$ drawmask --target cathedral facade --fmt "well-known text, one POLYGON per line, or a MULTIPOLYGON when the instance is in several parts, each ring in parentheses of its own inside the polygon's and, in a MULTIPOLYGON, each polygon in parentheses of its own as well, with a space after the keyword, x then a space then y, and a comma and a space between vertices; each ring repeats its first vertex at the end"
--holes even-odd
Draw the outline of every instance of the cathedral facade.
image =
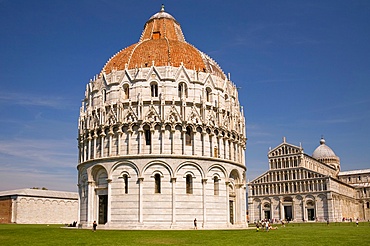
POLYGON ((283 143, 268 152, 269 170, 252 181, 248 183, 249 192, 248 197, 248 202, 249 220, 252 222, 265 219, 295 221, 294 222, 320 221, 339 222, 345 220, 353 220, 357 219, 366 220, 370 219, 370 169, 340 172, 340 159, 329 146, 327 146, 324 139, 320 139, 320 144, 315 150, 311 156, 304 153, 302 146, 297 146, 287 143, 284 137, 283 143))
POLYGON ((80 110, 78 144, 79 149, 78 180, 80 202, 79 211, 79 222, 84 226, 91 226, 95 220, 101 227, 112 228, 192 228, 195 218, 199 227, 209 228, 246 227, 246 203, 245 158, 246 138, 245 119, 239 102, 237 89, 215 61, 192 45, 186 42, 179 23, 163 8, 146 22, 139 42, 124 48, 107 61, 101 72, 87 84, 84 100, 80 110))

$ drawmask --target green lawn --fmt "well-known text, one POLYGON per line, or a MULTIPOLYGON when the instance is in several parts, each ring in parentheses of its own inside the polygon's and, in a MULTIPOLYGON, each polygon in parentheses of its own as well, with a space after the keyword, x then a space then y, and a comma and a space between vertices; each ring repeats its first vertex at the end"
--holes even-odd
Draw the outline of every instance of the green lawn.
POLYGON ((322 223, 288 224, 285 228, 280 226, 276 230, 272 230, 268 233, 261 230, 257 233, 255 229, 239 230, 209 230, 159 231, 121 230, 98 230, 95 232, 85 229, 69 229, 63 228, 59 225, 28 225, 0 224, 0 245, 66 245, 70 246, 83 245, 95 245, 99 246, 106 245, 112 246, 113 245, 210 245, 214 246, 221 245, 261 245, 265 246, 296 245, 349 245, 351 246, 370 245, 370 223, 364 222, 357 227, 354 223, 332 223, 328 226, 322 223))

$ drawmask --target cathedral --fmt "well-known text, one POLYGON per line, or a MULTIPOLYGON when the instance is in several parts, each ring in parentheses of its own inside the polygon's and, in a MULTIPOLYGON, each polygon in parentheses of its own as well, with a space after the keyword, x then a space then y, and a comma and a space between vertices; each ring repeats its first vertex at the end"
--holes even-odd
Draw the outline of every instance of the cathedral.
POLYGON ((198 228, 246 228, 246 188, 245 171, 246 128, 243 109, 239 103, 237 87, 214 60, 186 41, 179 23, 173 16, 166 12, 163 5, 162 9, 147 20, 138 42, 120 50, 107 61, 101 71, 87 85, 79 116, 78 135, 79 160, 77 165, 79 194, 79 222, 84 227, 90 227, 95 220, 100 228, 155 229, 160 228, 191 229, 195 220, 198 224, 198 228))
POLYGON ((285 221, 304 222, 316 221, 323 222, 338 222, 358 219, 366 221, 370 219, 370 169, 347 171, 344 172, 340 171, 340 159, 328 145, 327 146, 324 138, 320 139, 320 145, 316 148, 311 156, 303 152, 302 146, 297 146, 287 143, 284 137, 283 142, 273 149, 268 152, 269 170, 252 181, 248 183, 249 192, 248 196, 249 220, 252 222, 268 219, 276 221, 285 220, 285 221))

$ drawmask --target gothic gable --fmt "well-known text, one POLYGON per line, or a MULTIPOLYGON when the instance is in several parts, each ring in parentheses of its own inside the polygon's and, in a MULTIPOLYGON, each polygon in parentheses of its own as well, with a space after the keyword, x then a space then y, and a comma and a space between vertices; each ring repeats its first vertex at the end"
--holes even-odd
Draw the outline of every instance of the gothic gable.
POLYGON ((119 81, 119 83, 122 87, 125 83, 131 83, 132 81, 132 80, 131 76, 127 70, 123 70, 125 71, 121 74, 119 81))
POLYGON ((151 123, 157 122, 161 122, 161 118, 156 110, 153 106, 154 105, 150 105, 149 108, 149 109, 145 115, 144 120, 144 122, 151 123))
POLYGON ((174 105, 172 105, 168 113, 166 118, 166 122, 173 123, 181 123, 181 117, 176 108, 174 105))
POLYGON ((272 157, 282 156, 296 154, 300 154, 304 153, 302 147, 294 146, 296 145, 289 144, 284 141, 284 142, 279 145, 273 149, 268 152, 268 156, 269 158, 272 157))
POLYGON ((146 80, 149 81, 153 80, 157 81, 161 81, 161 76, 159 72, 157 71, 156 67, 152 66, 148 72, 146 76, 146 80))
POLYGON ((199 125, 203 123, 202 122, 200 115, 197 110, 195 106, 193 106, 190 113, 189 114, 187 119, 188 123, 191 123, 195 125, 199 125))
POLYGON ((216 127, 217 127, 217 122, 216 118, 217 120, 215 113, 213 111, 209 110, 206 117, 206 122, 207 126, 216 127))
POLYGON ((205 78, 204 83, 204 87, 206 87, 204 88, 209 87, 213 89, 216 88, 216 87, 211 75, 210 74, 205 78))
POLYGON ((191 80, 188 74, 183 65, 176 71, 175 78, 176 82, 177 81, 181 79, 182 80, 191 81, 191 80))
POLYGON ((110 107, 110 108, 106 115, 106 120, 105 124, 109 125, 116 124, 118 122, 117 115, 117 108, 113 107, 110 107))
POLYGON ((134 122, 137 122, 138 118, 132 107, 133 106, 129 106, 127 110, 126 109, 123 115, 123 123, 130 124, 134 122))

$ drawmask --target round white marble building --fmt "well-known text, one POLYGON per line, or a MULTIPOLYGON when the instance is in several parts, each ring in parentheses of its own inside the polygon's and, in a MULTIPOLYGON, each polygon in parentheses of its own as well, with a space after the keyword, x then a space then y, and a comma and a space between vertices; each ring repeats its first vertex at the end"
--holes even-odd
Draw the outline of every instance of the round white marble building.
POLYGON ((198 228, 246 227, 246 205, 245 156, 246 140, 245 119, 238 98, 237 88, 224 73, 216 62, 193 46, 186 42, 179 24, 162 6, 161 11, 152 16, 146 23, 139 42, 119 51, 105 65, 99 75, 88 83, 79 119, 79 149, 78 180, 80 200, 79 221, 84 226, 90 226, 96 220, 101 228, 192 228, 194 219, 198 220, 198 228))

